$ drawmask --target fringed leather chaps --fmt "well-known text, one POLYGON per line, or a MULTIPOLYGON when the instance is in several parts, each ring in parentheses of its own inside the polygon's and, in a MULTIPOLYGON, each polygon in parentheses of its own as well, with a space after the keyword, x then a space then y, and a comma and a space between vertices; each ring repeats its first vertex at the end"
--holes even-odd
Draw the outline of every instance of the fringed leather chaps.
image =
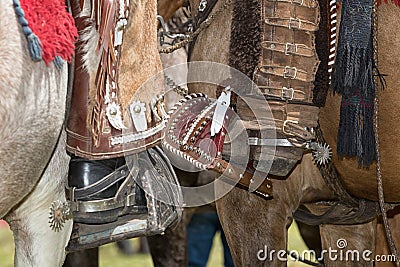
POLYGON ((96 160, 120 157, 126 154, 137 153, 155 145, 162 139, 162 130, 165 122, 157 115, 157 94, 160 90, 156 83, 146 91, 145 96, 138 93, 133 102, 124 110, 120 103, 120 89, 118 83, 119 64, 122 51, 123 36, 129 17, 129 1, 124 2, 124 7, 120 6, 123 1, 103 1, 97 0, 90 3, 73 1, 72 5, 77 26, 81 36, 76 48, 74 78, 70 110, 67 125, 67 150, 74 155, 91 160, 96 160), (99 38, 94 48, 89 45, 93 38, 99 38), (92 34, 91 30, 94 34, 87 37, 81 37, 87 34, 92 34), (96 66, 87 66, 96 61, 96 66), (89 6, 94 2, 95 8, 89 6), (88 10, 95 14, 87 14, 88 10), (86 63, 84 59, 90 58, 86 63), (91 57, 95 57, 94 61, 91 57))

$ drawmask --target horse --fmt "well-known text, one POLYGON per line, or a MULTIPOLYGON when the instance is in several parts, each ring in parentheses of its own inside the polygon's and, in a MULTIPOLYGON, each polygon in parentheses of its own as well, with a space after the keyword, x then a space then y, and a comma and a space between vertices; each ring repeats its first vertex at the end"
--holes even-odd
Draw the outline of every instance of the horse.
MULTIPOLYGON (((295 212, 301 204, 305 204, 317 214, 322 212, 322 204, 335 200, 337 196, 329 189, 310 154, 304 154, 301 161, 287 177, 273 180, 274 191, 272 199, 266 200, 239 188, 234 188, 226 195, 217 201, 217 209, 236 266, 286 266, 285 260, 287 241, 287 230, 293 220, 295 212), (272 251, 276 254, 266 261, 256 257, 272 251), (275 255, 281 252, 280 259, 275 255)), ((388 3, 378 7, 378 67, 386 76, 387 88, 383 91, 379 91, 379 99, 382 104, 379 109, 379 128, 381 159, 385 193, 385 201, 398 202, 399 198, 396 189, 397 172, 395 166, 399 163, 398 156, 392 152, 398 150, 398 130, 393 125, 399 101, 395 91, 397 83, 394 66, 399 63, 399 58, 393 55, 398 43, 399 34, 389 26, 396 23, 400 11, 395 5, 388 3)), ((246 8, 230 5, 198 36, 192 47, 191 60, 212 61, 228 64, 230 55, 229 45, 232 40, 232 34, 236 34, 238 25, 232 26, 233 21, 238 20, 245 25, 254 27, 254 17, 247 10, 257 10, 262 1, 250 1, 246 8), (243 19, 243 14, 248 14, 243 19)), ((348 225, 337 225, 326 223, 320 225, 323 250, 344 248, 339 241, 345 240, 346 250, 370 251, 375 253, 376 221, 371 219, 366 222, 348 225)), ((359 168, 357 160, 352 158, 340 158, 334 155, 332 160, 345 187, 352 196, 373 201, 378 201, 375 162, 370 168, 359 168)), ((319 122, 324 138, 335 152, 340 108, 340 97, 336 94, 328 94, 325 107, 320 108, 319 122)), ((340 266, 372 266, 372 261, 360 259, 360 262, 340 262, 340 266)), ((250 47, 247 51, 251 51, 252 30, 248 30, 249 34, 240 36, 250 47)), ((324 260, 326 266, 337 266, 338 263, 326 256, 324 260)), ((188 88, 193 92, 204 92, 204 86, 188 88)), ((216 88, 211 88, 205 93, 215 97, 216 88)), ((200 1, 191 1, 192 11, 197 8, 200 1)), ((222 1, 218 1, 214 9, 222 5, 222 1)), ((236 61, 249 62, 244 58, 240 58, 236 61)), ((246 53, 243 57, 252 57, 246 53)))
MULTIPOLYGON (((27 44, 19 23, 12 1, 2 0, 0 13, 2 17, 0 24, 0 60, 2 64, 0 83, 0 89, 4 97, 0 101, 0 115, 1 121, 0 134, 3 144, 0 149, 2 164, 0 170, 0 218, 4 218, 9 224, 14 234, 15 246, 15 266, 61 266, 65 257, 65 248, 68 243, 72 228, 72 220, 66 221, 58 232, 52 230, 49 223, 50 207, 66 201, 65 192, 65 181, 68 170, 69 157, 65 150, 65 134, 63 127, 66 109, 68 82, 73 79, 68 73, 67 64, 63 64, 59 70, 52 62, 48 66, 43 62, 33 62, 29 56, 27 44)), ((131 5, 130 20, 135 22, 127 25, 125 38, 130 41, 124 43, 124 55, 121 59, 123 67, 120 72, 120 87, 138 88, 146 80, 161 70, 161 63, 157 47, 157 2, 153 1, 132 1, 131 5)))
POLYGON ((2 0, 0 13, 2 17, 0 24, 0 59, 2 66, 0 84, 0 89, 4 97, 0 102, 1 125, 0 134, 3 144, 0 149, 2 162, 0 170, 0 218, 4 218, 9 224, 14 233, 15 247, 15 266, 59 266, 65 256, 64 248, 68 242, 72 227, 72 222, 67 222, 61 231, 55 233, 49 226, 49 209, 55 200, 65 201, 64 188, 65 184, 64 180, 67 172, 68 157, 65 151, 65 134, 61 134, 64 118, 67 92, 68 74, 66 63, 59 71, 52 63, 48 68, 44 62, 33 62, 29 56, 26 40, 20 28, 13 6, 13 2, 2 0), (52 256, 47 251, 53 251, 52 256))

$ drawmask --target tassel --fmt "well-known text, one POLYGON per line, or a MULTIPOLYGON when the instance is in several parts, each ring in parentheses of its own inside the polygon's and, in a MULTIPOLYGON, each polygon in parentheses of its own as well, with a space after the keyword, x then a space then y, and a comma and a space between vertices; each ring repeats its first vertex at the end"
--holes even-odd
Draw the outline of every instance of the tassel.
POLYGON ((382 82, 384 82, 383 76, 381 76, 377 70, 373 59, 372 12, 372 4, 371 0, 343 0, 342 15, 340 26, 339 36, 336 59, 333 67, 332 78, 332 87, 333 91, 342 95, 338 136, 338 142, 337 151, 339 156, 350 157, 357 157, 359 166, 369 166, 376 157, 373 123, 375 89, 374 76, 378 75, 382 82))
POLYGON ((373 128, 373 113, 370 111, 373 110, 373 100, 369 101, 365 101, 358 95, 354 95, 351 97, 343 97, 341 105, 339 126, 337 147, 337 151, 340 156, 351 157, 356 156, 358 159, 358 163, 359 167, 368 167, 376 158, 376 153, 374 145, 375 143, 375 138, 373 128))
POLYGON ((58 56, 70 62, 74 52, 74 44, 78 37, 77 30, 75 26, 74 20, 68 12, 64 1, 42 0, 38 1, 22 0, 13 0, 14 9, 19 23, 21 25, 23 33, 27 39, 29 52, 33 61, 39 61, 44 60, 47 66, 54 60, 58 68, 62 66, 62 62, 54 57, 58 56))
POLYGON ((14 0, 13 3, 14 7, 18 20, 18 21, 22 28, 22 30, 27 39, 28 43, 28 49, 32 60, 36 62, 42 60, 42 53, 43 55, 42 45, 39 39, 33 32, 29 26, 28 22, 25 17, 25 14, 22 8, 19 0, 14 0))
POLYGON ((365 48, 353 47, 346 43, 342 49, 338 49, 337 58, 334 68, 334 74, 332 77, 332 89, 338 93, 346 96, 350 96, 356 93, 360 93, 365 98, 374 97, 374 79, 373 70, 372 47, 365 48))
POLYGON ((42 55, 43 51, 41 47, 41 43, 38 37, 32 32, 31 34, 27 36, 28 44, 28 49, 32 60, 35 62, 42 60, 42 55))
POLYGON ((56 56, 53 61, 54 64, 58 70, 62 70, 61 69, 64 63, 64 61, 60 56, 56 56))

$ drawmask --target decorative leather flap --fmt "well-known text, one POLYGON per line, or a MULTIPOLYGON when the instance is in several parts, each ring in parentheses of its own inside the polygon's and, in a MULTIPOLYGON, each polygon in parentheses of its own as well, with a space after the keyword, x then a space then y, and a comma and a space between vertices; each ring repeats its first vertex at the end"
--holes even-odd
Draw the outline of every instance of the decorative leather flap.
MULTIPOLYGON (((247 169, 242 171, 229 163, 222 159, 222 152, 228 125, 231 121, 234 115, 234 111, 228 107, 225 114, 219 114, 223 116, 222 129, 212 137, 211 132, 211 126, 213 122, 214 113, 217 107, 217 101, 212 101, 206 96, 202 94, 191 94, 182 99, 173 107, 169 113, 170 118, 167 123, 166 133, 165 138, 162 143, 165 149, 186 160, 195 166, 200 169, 206 170, 206 169, 215 171, 223 175, 223 179, 227 179, 229 183, 238 183, 247 188, 251 187, 253 175, 253 171, 247 169)), ((255 193, 267 198, 272 197, 272 185, 270 179, 265 179, 263 183, 257 189, 255 193)), ((266 174, 260 174, 266 176, 266 174)))
POLYGON ((170 117, 167 123, 165 137, 163 144, 166 148, 175 154, 184 158, 197 167, 201 169, 206 169, 208 165, 212 163, 217 156, 218 152, 222 152, 223 141, 226 130, 226 126, 233 113, 232 109, 228 108, 221 131, 214 136, 211 136, 211 126, 217 102, 211 100, 206 96, 202 94, 191 94, 182 99, 173 107, 169 113, 170 117))

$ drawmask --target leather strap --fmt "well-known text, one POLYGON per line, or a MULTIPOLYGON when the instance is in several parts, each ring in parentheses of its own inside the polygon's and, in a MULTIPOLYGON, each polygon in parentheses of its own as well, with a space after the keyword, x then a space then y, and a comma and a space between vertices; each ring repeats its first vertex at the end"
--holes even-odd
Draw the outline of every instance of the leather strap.
MULTIPOLYGON (((247 189, 251 187, 249 186, 254 183, 255 180, 251 171, 247 169, 244 173, 237 168, 225 161, 221 158, 216 158, 210 166, 209 164, 208 169, 215 171, 221 174, 232 182, 237 183, 247 189)), ((253 192, 266 198, 271 198, 273 189, 272 183, 265 173, 262 173, 264 179, 263 183, 253 192)))
POLYGON ((311 8, 316 8, 318 6, 318 2, 314 0, 267 0, 267 1, 271 2, 275 2, 290 3, 288 4, 299 6, 311 8))
POLYGON ((272 17, 269 17, 265 18, 265 23, 268 25, 272 26, 285 27, 289 29, 296 30, 302 30, 307 31, 314 32, 318 30, 318 23, 305 20, 298 18, 291 17, 289 18, 272 17))
POLYGON ((259 67, 259 70, 265 74, 274 75, 282 77, 286 79, 294 79, 299 80, 305 82, 312 82, 313 80, 313 75, 304 70, 295 67, 289 66, 268 65, 264 65, 259 67))
MULTIPOLYGON (((141 132, 132 133, 123 135, 120 131, 119 134, 103 136, 104 138, 103 143, 102 141, 103 146, 99 147, 92 145, 92 137, 80 135, 71 131, 67 127, 68 142, 66 146, 67 150, 77 156, 89 159, 94 160, 118 157, 128 154, 137 153, 159 144, 164 137, 161 130, 144 137, 143 139, 138 139, 134 136, 142 137, 141 132)), ((163 126, 160 123, 159 126, 163 126)))
POLYGON ((285 55, 295 55, 307 57, 311 57, 315 55, 315 50, 303 44, 282 43, 271 41, 263 41, 261 44, 264 49, 285 53, 285 55))
POLYGON ((129 169, 127 165, 124 165, 119 168, 115 170, 115 171, 104 177, 95 183, 92 184, 83 188, 74 188, 66 187, 66 192, 68 196, 73 196, 75 198, 70 200, 77 200, 92 196, 105 190, 116 183, 117 182, 125 178, 126 178, 129 173, 129 169))
POLYGON ((297 90, 293 88, 282 87, 282 88, 275 87, 269 86, 258 86, 262 93, 263 94, 268 97, 272 97, 279 98, 286 101, 303 101, 307 100, 306 94, 301 90, 297 90))
POLYGON ((297 139, 304 141, 309 141, 315 139, 315 136, 310 133, 310 132, 306 130, 301 126, 299 125, 297 121, 287 120, 286 119, 283 123, 282 129, 283 133, 287 135, 289 137, 294 137, 297 139))

